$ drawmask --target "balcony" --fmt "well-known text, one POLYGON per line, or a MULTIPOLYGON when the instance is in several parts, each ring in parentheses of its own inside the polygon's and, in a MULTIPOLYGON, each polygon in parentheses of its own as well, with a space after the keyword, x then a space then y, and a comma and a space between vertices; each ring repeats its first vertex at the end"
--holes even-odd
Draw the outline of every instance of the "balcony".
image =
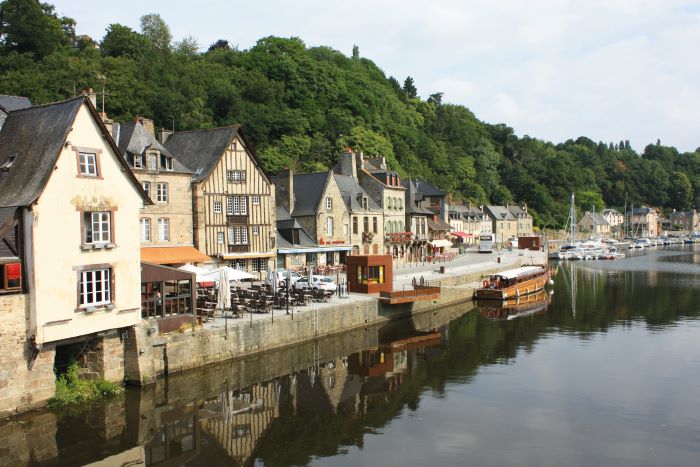
POLYGON ((385 233, 385 242, 390 243, 410 243, 413 238, 413 232, 396 232, 394 233, 385 233))
POLYGON ((227 252, 230 253, 245 253, 250 252, 250 245, 247 244, 243 245, 233 245, 229 244, 227 247, 227 252))

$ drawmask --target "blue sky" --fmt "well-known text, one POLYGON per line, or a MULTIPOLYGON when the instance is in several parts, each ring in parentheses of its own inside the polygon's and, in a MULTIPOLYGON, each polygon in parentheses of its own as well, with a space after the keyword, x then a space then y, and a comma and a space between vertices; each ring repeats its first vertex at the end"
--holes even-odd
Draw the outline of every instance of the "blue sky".
POLYGON ((385 73, 401 80, 411 74, 423 99, 434 92, 444 92, 444 101, 468 106, 478 118, 491 123, 506 123, 518 133, 557 142, 583 135, 607 142, 628 139, 637 151, 658 139, 685 152, 700 147, 700 62, 697 58, 700 44, 700 1, 667 0, 513 0, 355 1, 312 0, 243 2, 237 1, 114 1, 54 0, 57 12, 77 20, 77 32, 101 39, 108 24, 120 23, 138 30, 141 15, 158 12, 170 27, 176 41, 192 35, 204 49, 221 37, 245 50, 266 35, 301 37, 308 46, 327 45, 350 55, 353 44, 358 44, 361 55, 374 61, 385 73))

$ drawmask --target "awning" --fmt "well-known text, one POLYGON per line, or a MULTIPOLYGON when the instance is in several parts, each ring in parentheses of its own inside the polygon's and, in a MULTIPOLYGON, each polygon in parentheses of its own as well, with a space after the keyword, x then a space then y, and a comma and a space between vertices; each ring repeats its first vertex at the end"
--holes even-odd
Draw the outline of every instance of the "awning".
POLYGON ((473 237, 473 234, 462 232, 450 232, 450 234, 456 236, 464 238, 468 238, 473 237))
POLYGON ((448 240, 440 239, 436 240, 434 240, 430 242, 429 243, 435 247, 439 248, 444 247, 452 247, 452 242, 448 240))
POLYGON ((157 264, 179 264, 184 263, 207 262, 212 261, 210 257, 192 246, 176 246, 172 247, 141 247, 141 261, 157 264))
POLYGON ((276 256, 275 252, 250 252, 246 253, 224 253, 222 256, 223 259, 228 260, 237 259, 260 258, 267 258, 276 256))

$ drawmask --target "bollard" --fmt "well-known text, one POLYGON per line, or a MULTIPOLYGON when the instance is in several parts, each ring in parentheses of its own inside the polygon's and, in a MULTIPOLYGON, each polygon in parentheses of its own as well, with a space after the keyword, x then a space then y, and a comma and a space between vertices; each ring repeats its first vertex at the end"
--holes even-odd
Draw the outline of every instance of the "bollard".
POLYGON ((500 265, 501 261, 501 257, 499 256, 497 259, 497 263, 499 263, 500 265))
POLYGON ((445 273, 445 266, 443 265, 444 266, 440 266, 440 273, 443 274, 445 273))

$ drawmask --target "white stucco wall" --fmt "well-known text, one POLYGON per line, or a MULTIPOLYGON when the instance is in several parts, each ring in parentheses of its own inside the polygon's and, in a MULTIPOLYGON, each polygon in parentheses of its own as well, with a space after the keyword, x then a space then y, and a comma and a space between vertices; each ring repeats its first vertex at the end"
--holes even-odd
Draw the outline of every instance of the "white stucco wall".
POLYGON ((29 214, 32 218, 31 244, 33 265, 30 280, 31 294, 31 326, 35 332, 39 343, 55 341, 105 330, 134 325, 140 322, 140 253, 138 220, 143 201, 99 130, 98 126, 84 104, 78 113, 65 145, 52 174, 40 198, 29 214), (113 301, 116 307, 110 310, 103 308, 88 312, 78 310, 78 266, 109 264, 113 267, 114 280, 113 301), (98 211, 114 209, 112 238, 115 248, 85 251, 81 250, 81 210, 98 211), (73 146, 100 150, 100 179, 77 177, 78 169, 73 146))

